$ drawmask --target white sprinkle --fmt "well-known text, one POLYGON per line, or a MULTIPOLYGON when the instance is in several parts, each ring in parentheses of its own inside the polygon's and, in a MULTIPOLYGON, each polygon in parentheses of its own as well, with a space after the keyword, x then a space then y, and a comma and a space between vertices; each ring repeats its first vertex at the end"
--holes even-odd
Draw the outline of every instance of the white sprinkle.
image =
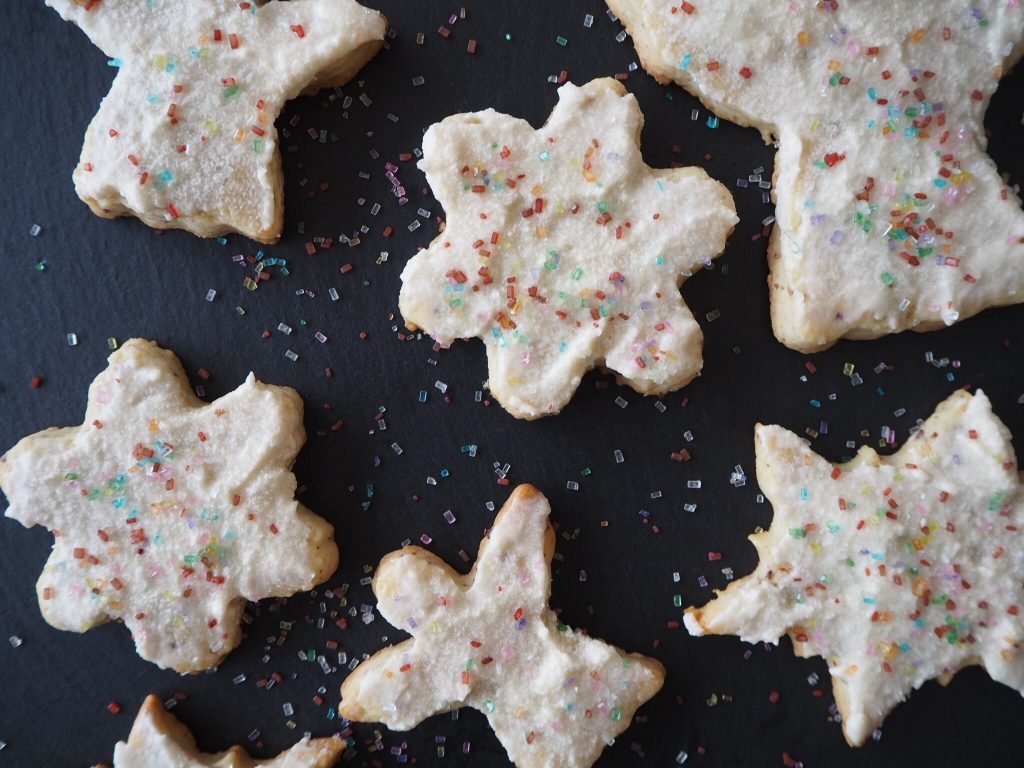
POLYGON ((299 355, 292 350, 288 349, 285 353, 285 357, 294 362, 298 360, 299 355))
POLYGON ((76 346, 78 343, 78 336, 74 333, 66 333, 66 339, 68 346, 76 346))
POLYGON ((216 290, 210 288, 207 292, 205 297, 208 302, 212 302, 215 298, 217 294, 216 290))

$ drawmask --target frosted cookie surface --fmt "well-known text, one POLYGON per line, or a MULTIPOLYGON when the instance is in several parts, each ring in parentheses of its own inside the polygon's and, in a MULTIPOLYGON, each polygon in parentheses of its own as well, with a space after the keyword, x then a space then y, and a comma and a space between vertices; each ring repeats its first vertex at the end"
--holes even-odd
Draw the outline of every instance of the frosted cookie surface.
POLYGON ((633 37, 645 68, 661 82, 676 81, 721 115, 778 140, 774 189, 777 222, 769 245, 771 309, 775 335, 786 346, 808 352, 828 347, 840 338, 870 338, 907 329, 930 330, 943 327, 991 307, 1024 301, 1024 214, 1016 194, 1004 184, 987 152, 983 115, 1000 78, 1024 51, 1024 8, 1015 0, 950 0, 920 4, 874 0, 740 2, 713 0, 676 4, 647 0, 608 0, 633 37))
POLYGON ((122 620, 131 631, 139 655, 161 666, 189 673, 213 667, 239 643, 241 616, 245 601, 292 594, 324 581, 338 565, 332 526, 294 500, 296 482, 290 468, 304 440, 301 399, 293 389, 259 383, 251 373, 243 386, 208 405, 191 394, 185 374, 174 355, 145 340, 130 340, 109 357, 109 365, 91 385, 83 426, 46 430, 25 438, 0 458, 0 485, 10 505, 5 514, 27 526, 42 524, 54 533, 53 549, 36 586, 43 618, 56 628, 81 632, 112 619, 122 620))
POLYGON ((811 451, 800 437, 778 426, 758 426, 756 433, 757 475, 761 489, 775 508, 771 529, 750 537, 761 559, 754 573, 735 582, 704 607, 686 609, 685 622, 691 634, 734 634, 749 642, 774 642, 788 633, 799 656, 821 656, 827 660, 845 736, 852 745, 861 746, 895 706, 931 678, 946 682, 962 667, 980 663, 993 678, 1024 693, 1024 561, 1021 556, 1024 498, 1008 430, 994 414, 985 394, 960 391, 948 398, 896 454, 884 458, 864 446, 853 461, 835 466, 811 451))
POLYGON ((350 720, 381 722, 396 730, 409 730, 431 715, 468 705, 484 713, 498 738, 518 768, 585 768, 596 760, 607 743, 627 728, 636 709, 662 687, 665 671, 658 661, 628 653, 562 625, 548 606, 555 535, 548 522, 549 504, 536 488, 526 485, 517 488, 499 513, 470 574, 461 576, 426 550, 410 546, 385 556, 372 581, 380 613, 393 625, 412 634, 413 638, 374 654, 344 681, 339 712, 350 720))
POLYGON ((206 238, 235 231, 262 242, 275 242, 281 233, 283 218, 283 178, 274 122, 286 101, 303 92, 343 84, 380 49, 386 24, 383 17, 351 0, 300 0, 240 3, 235 0, 46 0, 64 18, 79 26, 118 68, 112 87, 87 129, 80 161, 73 174, 77 195, 102 217, 133 215, 156 228, 181 228, 206 238))
POLYGON ((558 90, 559 101, 545 125, 535 131, 527 122, 491 110, 451 116, 427 130, 421 167, 448 216, 446 227, 430 247, 412 258, 403 271, 400 308, 409 328, 421 328, 442 343, 479 336, 487 348, 490 389, 504 408, 519 418, 535 418, 557 412, 569 402, 584 373, 600 363, 642 394, 661 394, 685 385, 701 371, 702 332, 677 290, 686 277, 719 254, 737 220, 731 195, 699 168, 652 169, 645 165, 638 147, 643 118, 636 101, 617 81, 602 78, 580 87, 567 83, 558 90))

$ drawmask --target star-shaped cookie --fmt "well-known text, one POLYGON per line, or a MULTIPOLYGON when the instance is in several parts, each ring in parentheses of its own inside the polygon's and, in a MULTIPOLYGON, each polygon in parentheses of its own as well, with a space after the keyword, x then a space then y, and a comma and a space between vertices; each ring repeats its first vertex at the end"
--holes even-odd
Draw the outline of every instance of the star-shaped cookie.
POLYGON ((491 391, 508 412, 525 419, 556 413, 571 399, 584 373, 601 363, 639 392, 659 395, 688 383, 701 371, 702 332, 677 290, 694 269, 718 255, 737 220, 731 195, 699 168, 651 169, 643 161, 638 147, 643 118, 635 99, 616 80, 600 79, 579 87, 568 83, 558 90, 559 101, 544 126, 536 131, 527 122, 491 110, 452 116, 426 131, 421 164, 435 196, 448 214, 447 227, 428 248, 411 259, 402 273, 400 308, 409 328, 422 328, 441 343, 479 336, 486 344, 491 391))
POLYGON ((866 446, 847 464, 833 465, 811 451, 800 437, 778 426, 758 426, 756 433, 757 475, 760 487, 773 504, 775 516, 769 531, 750 536, 761 559, 754 573, 733 583, 703 608, 687 608, 685 623, 692 634, 735 634, 750 642, 776 642, 784 632, 791 637, 796 655, 826 658, 845 735, 851 745, 860 746, 896 705, 933 677, 944 683, 966 665, 981 664, 993 678, 1024 693, 1024 559, 1021 555, 1024 500, 1008 429, 994 415, 985 394, 960 391, 948 398, 896 454, 882 458, 866 446))
POLYGON ((108 367, 92 382, 83 426, 51 428, 25 438, 0 459, 0 487, 11 505, 5 514, 27 526, 42 524, 54 533, 53 549, 36 586, 43 617, 56 628, 81 632, 112 619, 122 620, 131 631, 139 655, 161 666, 190 673, 215 666, 239 643, 241 615, 246 601, 293 594, 323 581, 337 568, 338 554, 331 525, 294 500, 296 482, 290 468, 304 440, 301 399, 293 389, 262 384, 251 373, 243 386, 207 405, 190 393, 186 375, 174 355, 145 340, 131 340, 110 356, 108 367))
POLYGON ((225 752, 209 754, 199 752, 194 738, 188 728, 166 710, 155 695, 149 695, 144 701, 126 742, 120 742, 115 746, 113 768, 178 768, 182 766, 202 766, 213 768, 331 768, 347 746, 344 740, 334 738, 304 739, 271 760, 253 760, 241 746, 234 746, 225 752))
POLYGON ((665 671, 658 661, 622 651, 561 624, 548 606, 555 535, 548 521, 550 506, 540 491, 526 484, 517 488, 500 511, 469 575, 461 576, 431 553, 409 546, 385 556, 372 580, 380 612, 390 623, 414 637, 378 652, 354 671, 342 685, 341 715, 352 720, 382 722, 396 730, 409 730, 433 714, 468 705, 484 713, 511 760, 520 768, 584 768, 594 763, 607 743, 627 728, 636 709, 661 689, 665 671))
POLYGON ((245 3, 234 0, 46 0, 63 18, 81 27, 118 69, 112 87, 87 129, 81 157, 73 175, 78 196, 100 217, 133 215, 155 228, 181 228, 206 238, 235 231, 261 242, 276 242, 283 222, 283 177, 274 122, 288 98, 347 82, 381 47, 386 19, 352 0, 254 0, 245 3))
POLYGON ((645 68, 661 82, 676 81, 723 117, 758 128, 767 140, 778 140, 773 190, 777 221, 769 245, 771 309, 775 336, 787 346, 807 352, 826 348, 840 338, 872 338, 910 328, 921 331, 941 328, 989 307, 1024 301, 1024 218, 1017 195, 1003 182, 986 149, 983 115, 1000 78, 1024 51, 1024 9, 1017 0, 946 0, 913 7, 889 0, 838 0, 748 3, 743 0, 696 0, 679 4, 650 0, 607 0, 632 35, 645 68))

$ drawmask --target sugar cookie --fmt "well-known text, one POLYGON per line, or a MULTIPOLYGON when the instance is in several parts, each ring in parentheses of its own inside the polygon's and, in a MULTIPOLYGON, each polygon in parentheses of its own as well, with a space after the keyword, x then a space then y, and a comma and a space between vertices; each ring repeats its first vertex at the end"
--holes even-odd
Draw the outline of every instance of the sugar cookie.
POLYGON ((806 352, 824 349, 843 337, 863 340, 907 329, 934 330, 994 306, 1024 302, 1024 211, 987 154, 983 115, 999 79, 1024 51, 1024 10, 1016 0, 948 0, 911 7, 891 0, 768 2, 705 0, 676 4, 652 0, 607 0, 632 35, 645 68, 661 82, 675 81, 725 118, 758 128, 767 140, 778 139, 775 174, 776 224, 769 245, 771 312, 775 335, 784 345, 806 352))
POLYGON ((380 612, 390 623, 412 634, 413 638, 380 651, 356 669, 343 683, 340 713, 351 720, 383 722, 394 730, 409 730, 433 714, 468 705, 484 713, 511 760, 520 768, 584 768, 594 763, 607 743, 627 728, 636 709, 662 687, 665 671, 656 660, 628 653, 562 625, 548 606, 555 535, 548 522, 549 504, 539 490, 525 484, 517 488, 500 511, 469 575, 461 576, 434 555, 417 547, 406 547, 384 557, 372 581, 380 612))
POLYGON ((346 748, 346 741, 335 738, 304 739, 272 760, 253 760, 241 746, 235 746, 225 752, 210 754, 200 753, 189 729, 166 710, 155 696, 149 694, 142 705, 126 742, 120 742, 115 746, 113 768, 221 768, 331 768, 346 748))
POLYGON ((750 537, 761 559, 753 574, 734 582, 703 608, 688 608, 684 620, 691 634, 736 634, 748 642, 776 642, 784 632, 792 638, 796 655, 826 658, 847 741, 861 746, 894 707, 932 677, 947 683, 957 670, 980 663, 993 678, 1024 693, 1024 561, 1021 557, 1024 501, 1009 432, 992 411, 985 394, 960 391, 948 398, 896 454, 884 458, 864 446, 853 461, 835 466, 814 453, 800 437, 778 426, 756 427, 757 478, 762 489, 776 512, 770 530, 750 537))
POLYGON ((558 412, 571 398, 585 372, 601 363, 642 394, 662 394, 690 382, 701 370, 702 332, 677 290, 694 269, 718 255, 737 220, 730 194, 698 168, 652 169, 645 165, 638 146, 643 119, 635 98, 613 79, 600 79, 579 87, 568 83, 558 90, 559 101, 542 129, 492 110, 452 116, 426 131, 420 165, 448 217, 447 226, 427 250, 410 259, 402 274, 400 308, 409 328, 422 328, 441 343, 476 336, 486 343, 491 391, 504 408, 519 418, 534 418, 558 412))
POLYGON ((118 69, 112 87, 87 129, 80 161, 73 174, 77 194, 100 217, 133 215, 155 228, 181 228, 206 238, 235 231, 261 242, 276 242, 283 225, 283 176, 274 122, 288 98, 347 82, 381 47, 386 24, 385 18, 351 0, 307 0, 238 2, 234 0, 181 0, 174 2, 130 0, 46 0, 63 18, 81 27, 118 69))
POLYGON ((333 572, 339 559, 331 525, 293 500, 297 481, 289 470, 304 440, 301 399, 293 389, 259 383, 251 373, 242 387, 207 405, 191 394, 184 371, 174 355, 145 340, 131 340, 110 356, 109 365, 91 385, 83 426, 45 430, 25 438, 0 459, 0 486, 11 505, 5 514, 27 526, 42 524, 54 533, 53 550, 36 586, 43 617, 56 628, 81 632, 114 618, 123 621, 131 631, 139 655, 161 666, 189 673, 216 666, 241 640, 240 622, 245 601, 292 594, 321 582, 333 572))

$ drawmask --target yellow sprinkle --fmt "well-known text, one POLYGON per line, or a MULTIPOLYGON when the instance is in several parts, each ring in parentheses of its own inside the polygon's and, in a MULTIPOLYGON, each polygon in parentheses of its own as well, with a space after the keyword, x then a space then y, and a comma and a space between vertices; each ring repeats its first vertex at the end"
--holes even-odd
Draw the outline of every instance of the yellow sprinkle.
POLYGON ((802 46, 806 46, 808 42, 809 37, 807 31, 800 31, 797 35, 797 40, 798 44, 802 46))

